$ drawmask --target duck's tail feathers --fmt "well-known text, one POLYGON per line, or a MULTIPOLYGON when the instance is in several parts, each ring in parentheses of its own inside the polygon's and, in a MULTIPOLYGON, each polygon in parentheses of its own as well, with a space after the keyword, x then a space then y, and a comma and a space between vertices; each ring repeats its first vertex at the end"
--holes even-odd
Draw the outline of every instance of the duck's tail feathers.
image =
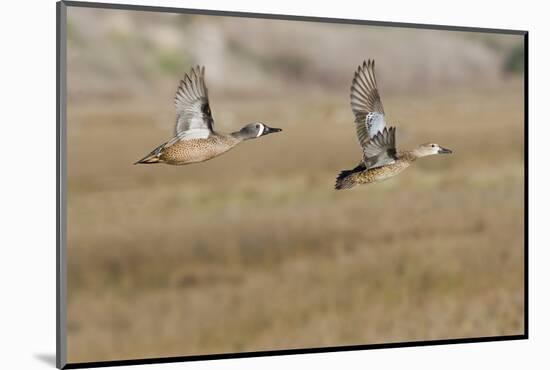
POLYGON ((339 173, 339 174, 336 180, 335 189, 338 190, 349 189, 351 188, 356 184, 351 181, 350 175, 354 172, 350 170, 344 170, 339 173))
POLYGON ((349 189, 355 186, 357 184, 353 180, 353 174, 358 172, 365 171, 365 166, 362 161, 358 166, 350 170, 342 170, 337 177, 335 185, 335 189, 338 190, 349 189))
POLYGON ((158 157, 157 156, 149 155, 147 157, 143 158, 133 164, 146 164, 159 163, 160 161, 158 157))
POLYGON ((137 164, 151 164, 164 162, 160 159, 162 152, 165 147, 169 142, 163 144, 156 148, 146 156, 140 160, 134 163, 134 165, 137 164))
POLYGON ((159 158, 158 154, 153 152, 148 155, 140 160, 134 163, 134 165, 139 164, 152 164, 159 163, 161 162, 159 158))

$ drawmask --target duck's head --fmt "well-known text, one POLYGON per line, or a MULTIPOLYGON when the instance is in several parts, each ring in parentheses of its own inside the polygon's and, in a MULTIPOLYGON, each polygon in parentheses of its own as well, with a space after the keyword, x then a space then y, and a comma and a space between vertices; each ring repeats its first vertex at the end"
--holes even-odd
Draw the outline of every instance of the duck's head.
POLYGON ((415 156, 418 157, 422 157, 439 154, 448 154, 452 153, 452 150, 441 147, 439 144, 433 143, 426 143, 417 147, 414 151, 415 156))
POLYGON ((279 128, 272 128, 261 122, 253 122, 243 127, 240 131, 240 135, 245 139, 252 139, 269 134, 279 132, 283 130, 279 128))

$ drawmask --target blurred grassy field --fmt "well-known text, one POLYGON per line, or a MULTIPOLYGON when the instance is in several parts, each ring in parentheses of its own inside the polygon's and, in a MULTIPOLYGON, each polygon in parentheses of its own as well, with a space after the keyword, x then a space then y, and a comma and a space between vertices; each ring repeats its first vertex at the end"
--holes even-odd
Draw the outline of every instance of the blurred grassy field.
POLYGON ((218 131, 235 131, 244 123, 260 120, 285 131, 249 142, 212 161, 190 166, 135 166, 131 164, 170 137, 175 116, 169 99, 118 104, 69 104, 68 147, 68 361, 75 362, 405 341, 517 334, 523 333, 523 209, 523 98, 519 81, 510 81, 494 90, 454 91, 430 95, 382 96, 389 120, 398 125, 397 138, 400 148, 409 148, 429 140, 454 150, 454 155, 425 158, 398 177, 382 183, 339 192, 333 190, 334 177, 342 169, 354 167, 360 158, 347 92, 304 97, 228 99, 211 91, 210 99, 218 131))

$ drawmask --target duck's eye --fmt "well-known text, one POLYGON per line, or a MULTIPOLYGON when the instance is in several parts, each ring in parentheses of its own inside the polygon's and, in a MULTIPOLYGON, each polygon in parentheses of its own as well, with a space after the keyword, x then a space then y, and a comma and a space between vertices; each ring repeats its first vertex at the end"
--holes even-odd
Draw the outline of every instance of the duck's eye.
POLYGON ((257 128, 261 127, 257 124, 254 126, 257 128))
POLYGON ((435 144, 431 144, 431 147, 435 147, 435 144))

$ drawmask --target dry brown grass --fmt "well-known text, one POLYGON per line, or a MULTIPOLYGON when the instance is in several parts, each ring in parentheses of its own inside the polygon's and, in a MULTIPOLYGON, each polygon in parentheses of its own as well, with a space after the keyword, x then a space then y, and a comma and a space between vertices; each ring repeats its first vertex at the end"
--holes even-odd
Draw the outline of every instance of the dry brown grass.
POLYGON ((384 105, 391 121, 398 122, 398 142, 402 148, 433 140, 456 151, 452 156, 427 158, 393 180, 338 193, 331 188, 338 170, 353 167, 360 158, 346 95, 229 101, 213 93, 211 100, 219 131, 237 130, 239 123, 261 119, 285 132, 246 143, 223 156, 203 164, 181 167, 131 165, 169 135, 174 116, 167 101, 69 107, 68 259, 69 263, 68 360, 73 362, 419 340, 516 334, 523 333, 523 99, 520 84, 512 83, 498 90, 450 93, 436 96, 385 96, 384 105))

